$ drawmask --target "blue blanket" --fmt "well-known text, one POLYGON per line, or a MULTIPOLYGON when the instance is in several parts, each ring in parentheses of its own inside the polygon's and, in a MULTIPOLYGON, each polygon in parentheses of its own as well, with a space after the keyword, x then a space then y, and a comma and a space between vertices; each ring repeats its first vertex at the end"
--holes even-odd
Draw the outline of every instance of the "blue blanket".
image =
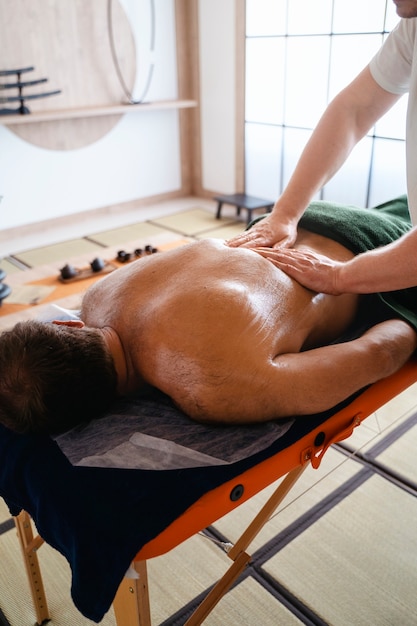
MULTIPOLYGON (((15 434, 0 425, 0 493, 14 516, 24 509, 31 515, 41 536, 67 558, 72 570, 72 598, 79 611, 89 619, 99 622, 110 607, 122 578, 138 551, 206 493, 232 479, 239 477, 241 473, 290 446, 328 420, 336 409, 316 416, 291 420, 284 425, 265 424, 243 427, 224 427, 192 425, 192 430, 201 428, 201 435, 194 445, 219 459, 219 449, 229 451, 219 464, 175 469, 152 470, 81 466, 72 463, 66 455, 76 463, 84 458, 84 444, 90 440, 89 453, 101 457, 105 445, 101 439, 105 422, 114 426, 120 425, 120 414, 124 416, 129 427, 124 429, 123 439, 127 442, 132 434, 140 432, 144 414, 152 415, 156 409, 162 422, 175 424, 173 429, 167 428, 164 437, 176 439, 178 432, 190 429, 190 420, 157 392, 152 391, 145 396, 139 394, 116 405, 104 420, 96 420, 54 440, 48 436, 15 434), (216 438, 220 447, 213 451, 213 442, 216 438), (242 458, 242 444, 248 455, 242 458), (139 417, 136 410, 139 404, 141 408, 139 417)), ((271 476, 267 478, 271 482, 279 476, 271 476)))

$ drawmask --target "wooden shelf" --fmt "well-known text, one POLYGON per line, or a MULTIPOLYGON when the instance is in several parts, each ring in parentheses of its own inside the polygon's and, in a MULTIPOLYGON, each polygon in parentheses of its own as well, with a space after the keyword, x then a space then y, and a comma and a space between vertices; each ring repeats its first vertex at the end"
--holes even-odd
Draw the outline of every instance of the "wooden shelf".
POLYGON ((59 110, 52 110, 32 113, 24 115, 17 114, 9 115, 0 115, 0 124, 7 126, 27 124, 60 120, 75 119, 116 115, 122 115, 128 113, 142 113, 150 111, 169 109, 173 109, 192 108, 197 106, 196 100, 169 100, 149 103, 109 105, 59 110))

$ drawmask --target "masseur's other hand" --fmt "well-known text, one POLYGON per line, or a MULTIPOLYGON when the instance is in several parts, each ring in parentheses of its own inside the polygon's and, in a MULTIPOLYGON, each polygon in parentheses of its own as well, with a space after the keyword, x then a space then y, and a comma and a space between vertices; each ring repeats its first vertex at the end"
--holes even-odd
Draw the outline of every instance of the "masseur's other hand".
POLYGON ((285 272, 304 286, 314 291, 336 295, 340 295, 343 291, 338 287, 340 271, 344 264, 333 260, 327 257, 301 249, 276 249, 270 248, 258 247, 253 250, 270 260, 277 267, 285 272))
POLYGON ((284 223, 272 213, 253 226, 250 230, 244 232, 227 241, 226 244, 230 247, 245 247, 250 248, 263 246, 278 247, 283 247, 290 246, 295 242, 297 235, 297 223, 284 223))

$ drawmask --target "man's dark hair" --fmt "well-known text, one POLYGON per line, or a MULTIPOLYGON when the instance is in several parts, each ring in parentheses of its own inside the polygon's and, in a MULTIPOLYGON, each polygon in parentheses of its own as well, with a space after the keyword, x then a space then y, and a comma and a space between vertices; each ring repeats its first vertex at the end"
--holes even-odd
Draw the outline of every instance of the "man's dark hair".
POLYGON ((0 423, 19 433, 37 432, 55 434, 66 430, 83 421, 99 416, 116 396, 117 376, 113 360, 100 333, 96 329, 88 328, 80 329, 34 321, 18 323, 13 329, 3 332, 0 336, 0 423))

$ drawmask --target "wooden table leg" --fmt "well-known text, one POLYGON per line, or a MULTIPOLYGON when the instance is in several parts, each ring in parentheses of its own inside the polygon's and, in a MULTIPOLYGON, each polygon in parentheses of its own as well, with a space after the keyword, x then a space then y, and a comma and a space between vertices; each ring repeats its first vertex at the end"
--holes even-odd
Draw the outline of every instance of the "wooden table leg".
POLYGON ((151 621, 149 597, 147 573, 146 561, 138 561, 132 563, 132 567, 138 575, 137 579, 125 577, 119 587, 113 603, 117 626, 151 626, 151 621))
POLYGON ((45 622, 50 620, 49 612, 44 589, 37 553, 37 549, 43 544, 43 539, 38 535, 34 537, 31 520, 29 514, 23 511, 14 519, 27 573, 29 584, 37 619, 37 624, 41 625, 45 622))

